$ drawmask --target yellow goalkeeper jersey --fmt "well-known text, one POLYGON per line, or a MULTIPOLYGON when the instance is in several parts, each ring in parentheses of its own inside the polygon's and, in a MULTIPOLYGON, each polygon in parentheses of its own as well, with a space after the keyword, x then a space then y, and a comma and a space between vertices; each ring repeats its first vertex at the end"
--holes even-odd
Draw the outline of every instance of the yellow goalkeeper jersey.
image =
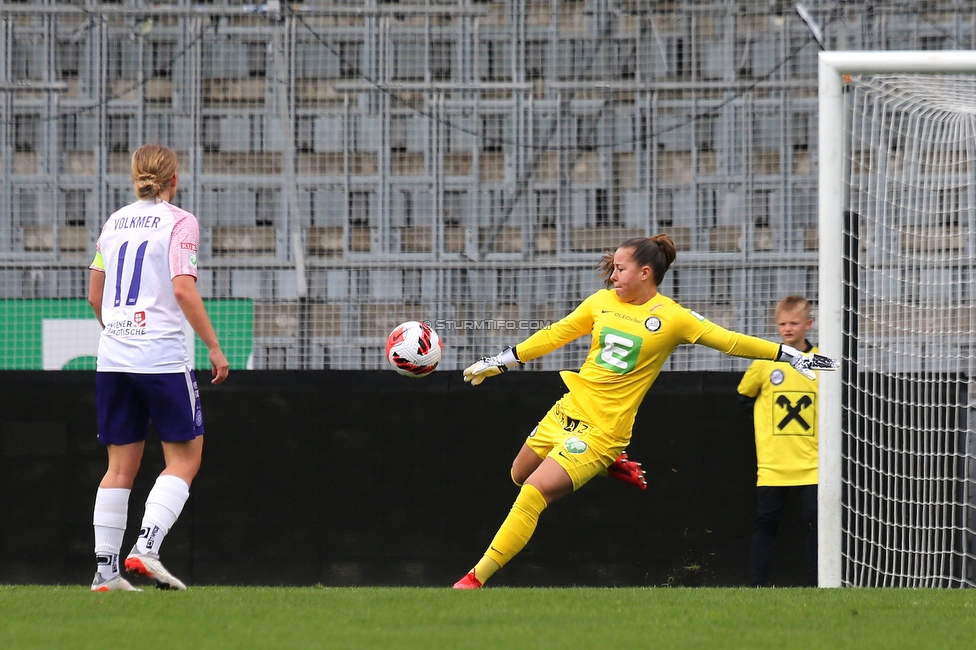
MULTIPOLYGON (((757 486, 789 486, 818 484, 818 447, 817 380, 807 379, 787 363, 771 361, 754 361, 746 371, 737 389, 740 394, 756 398, 753 410, 758 471, 757 486)), ((809 352, 818 352, 814 346, 809 352)))
POLYGON ((638 407, 670 354, 678 345, 698 343, 735 356, 771 359, 778 357, 779 344, 726 330, 659 293, 645 304, 635 305, 621 302, 613 289, 598 291, 587 298, 571 313, 548 328, 537 331, 516 346, 517 355, 523 363, 539 357, 583 335, 592 334, 590 350, 579 372, 564 371, 560 374, 570 393, 563 400, 564 406, 576 410, 579 418, 591 423, 607 434, 619 440, 629 441, 638 407))

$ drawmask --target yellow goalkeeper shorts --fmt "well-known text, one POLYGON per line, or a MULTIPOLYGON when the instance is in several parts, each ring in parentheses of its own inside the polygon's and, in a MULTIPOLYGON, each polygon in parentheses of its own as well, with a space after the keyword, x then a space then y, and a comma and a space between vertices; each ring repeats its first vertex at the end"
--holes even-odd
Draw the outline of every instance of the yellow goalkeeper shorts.
POLYGON ((571 478, 575 491, 610 466, 626 447, 624 442, 612 439, 594 425, 568 415, 561 399, 553 406, 539 423, 526 440, 526 444, 542 458, 551 458, 564 468, 571 478))

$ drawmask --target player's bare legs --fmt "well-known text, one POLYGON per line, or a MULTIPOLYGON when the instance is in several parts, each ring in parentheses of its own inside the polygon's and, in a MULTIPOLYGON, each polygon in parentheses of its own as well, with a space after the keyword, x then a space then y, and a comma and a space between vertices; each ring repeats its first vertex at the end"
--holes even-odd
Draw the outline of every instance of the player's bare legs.
POLYGON ((526 479, 525 484, 535 487, 545 500, 547 506, 573 492, 573 482, 566 470, 551 458, 546 458, 532 474, 526 479))
POLYGON ((202 459, 203 436, 198 436, 192 440, 184 442, 162 442, 163 449, 166 466, 160 475, 170 475, 181 478, 189 487, 199 471, 202 459))
POLYGON ((98 488, 115 489, 123 489, 130 490, 141 465, 145 443, 144 441, 125 445, 107 445, 108 461, 108 468, 98 488))
POLYGON ((511 473, 514 482, 519 486, 523 485, 528 478, 542 463, 545 458, 540 456, 526 444, 523 445, 513 462, 511 473))

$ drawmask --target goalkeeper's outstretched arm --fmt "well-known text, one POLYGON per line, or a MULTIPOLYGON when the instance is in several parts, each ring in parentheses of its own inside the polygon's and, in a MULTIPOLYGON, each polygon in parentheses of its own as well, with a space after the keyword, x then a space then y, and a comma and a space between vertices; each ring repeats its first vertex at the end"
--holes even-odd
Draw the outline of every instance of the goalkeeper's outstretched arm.
POLYGON ((710 347, 731 355, 757 359, 770 359, 789 363, 798 371, 809 379, 816 379, 815 370, 833 370, 838 368, 840 364, 837 360, 820 354, 804 353, 786 344, 777 344, 767 340, 735 332, 710 323, 708 328, 700 334, 697 340, 689 341, 710 347))

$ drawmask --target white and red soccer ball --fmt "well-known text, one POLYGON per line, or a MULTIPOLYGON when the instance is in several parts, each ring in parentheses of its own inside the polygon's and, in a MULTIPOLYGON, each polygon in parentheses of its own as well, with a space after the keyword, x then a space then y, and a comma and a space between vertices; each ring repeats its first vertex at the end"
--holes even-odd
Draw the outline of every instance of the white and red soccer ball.
POLYGON ((386 345, 387 358, 392 366, 399 374, 410 377, 422 377, 431 373, 437 366, 441 358, 442 344, 439 337, 429 324, 416 321, 408 321, 399 325, 389 334, 386 345))

